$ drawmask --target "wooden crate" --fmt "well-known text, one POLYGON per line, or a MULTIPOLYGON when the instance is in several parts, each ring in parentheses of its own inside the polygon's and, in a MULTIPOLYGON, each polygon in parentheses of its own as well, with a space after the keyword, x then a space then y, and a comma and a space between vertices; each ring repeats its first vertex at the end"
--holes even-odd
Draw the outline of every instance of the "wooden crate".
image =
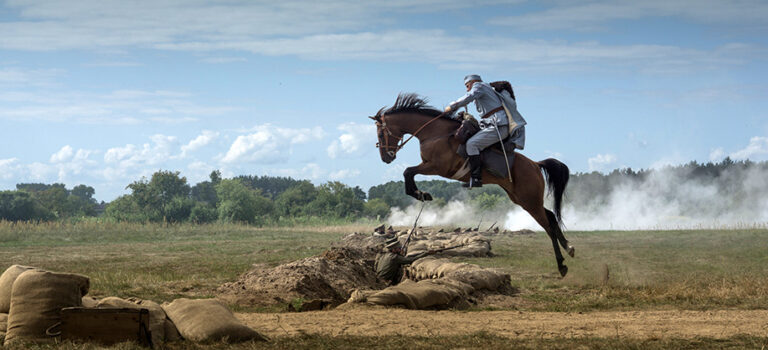
POLYGON ((150 315, 148 309, 128 308, 93 308, 71 307, 62 309, 62 322, 60 328, 61 339, 88 342, 94 342, 106 345, 129 341, 136 342, 143 346, 152 347, 152 342, 149 327, 150 315))

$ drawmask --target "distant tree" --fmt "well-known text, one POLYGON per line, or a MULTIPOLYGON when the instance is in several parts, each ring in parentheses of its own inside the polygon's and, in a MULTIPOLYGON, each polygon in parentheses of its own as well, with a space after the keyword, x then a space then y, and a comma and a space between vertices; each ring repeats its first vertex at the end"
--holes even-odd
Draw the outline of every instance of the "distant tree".
POLYGON ((372 218, 383 218, 387 216, 390 212, 390 208, 384 200, 380 198, 369 199, 364 205, 364 209, 363 212, 365 216, 372 218))
POLYGON ((218 216, 220 221, 233 222, 259 223, 272 212, 272 204, 269 199, 261 195, 259 191, 248 187, 238 179, 224 179, 216 187, 217 195, 219 199, 218 208, 218 216))
POLYGON ((40 220, 50 220, 54 218, 53 214, 45 208, 40 205, 28 192, 22 191, 0 191, 0 220, 17 221, 40 220))
POLYGON ((239 176, 234 179, 239 179, 245 185, 253 189, 258 189, 263 196, 273 199, 277 198, 281 193, 290 188, 305 180, 298 180, 288 177, 258 176, 239 176))
POLYGON ((314 185, 308 181, 302 181, 282 192, 274 201, 275 209, 275 214, 283 216, 301 216, 310 215, 307 208, 308 204, 315 200, 317 196, 317 191, 314 185))

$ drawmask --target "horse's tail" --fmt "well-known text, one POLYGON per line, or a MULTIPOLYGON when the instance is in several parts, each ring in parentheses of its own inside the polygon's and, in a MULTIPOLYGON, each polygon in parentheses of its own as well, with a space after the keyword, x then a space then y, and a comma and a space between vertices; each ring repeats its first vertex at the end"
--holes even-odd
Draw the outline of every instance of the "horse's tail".
POLYGON ((562 200, 569 178, 569 168, 563 163, 553 158, 548 158, 537 163, 544 171, 544 175, 547 182, 548 183, 549 193, 554 195, 554 211, 558 224, 562 226, 562 217, 561 210, 562 200))

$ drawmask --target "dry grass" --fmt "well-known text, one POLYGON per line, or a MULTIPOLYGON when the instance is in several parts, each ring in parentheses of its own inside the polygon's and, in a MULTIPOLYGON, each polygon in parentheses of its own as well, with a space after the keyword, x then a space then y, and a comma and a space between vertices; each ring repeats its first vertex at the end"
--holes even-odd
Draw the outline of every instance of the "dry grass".
MULTIPOLYGON (((464 336, 424 337, 402 336, 390 337, 370 336, 372 337, 344 336, 333 337, 314 335, 280 338, 267 342, 232 344, 217 343, 204 345, 187 342, 170 343, 156 348, 174 350, 200 349, 211 350, 222 349, 245 350, 268 349, 437 349, 588 349, 646 350, 707 349, 764 349, 768 344, 768 337, 736 336, 724 339, 703 338, 693 339, 679 339, 675 338, 657 339, 597 338, 587 337, 535 338, 512 339, 485 333, 478 333, 464 336)), ((26 349, 92 350, 105 348, 90 344, 65 343, 55 346, 38 346, 22 347, 26 349)), ((126 343, 108 347, 114 350, 134 350, 145 349, 133 344, 126 343)))

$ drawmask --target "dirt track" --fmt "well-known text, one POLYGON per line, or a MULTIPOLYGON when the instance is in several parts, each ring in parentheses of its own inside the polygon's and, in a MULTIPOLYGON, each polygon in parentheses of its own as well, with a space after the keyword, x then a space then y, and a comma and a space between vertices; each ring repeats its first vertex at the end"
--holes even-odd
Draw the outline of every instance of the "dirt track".
POLYGON ((352 309, 297 313, 241 313, 236 315, 247 324, 271 337, 291 336, 303 333, 312 334, 341 335, 389 335, 396 334, 425 336, 434 335, 458 335, 484 331, 508 337, 572 337, 585 336, 642 338, 688 338, 701 337, 724 338, 739 334, 768 336, 768 310, 676 311, 645 311, 570 313, 502 311, 462 312, 450 311, 416 311, 396 309, 352 309))

